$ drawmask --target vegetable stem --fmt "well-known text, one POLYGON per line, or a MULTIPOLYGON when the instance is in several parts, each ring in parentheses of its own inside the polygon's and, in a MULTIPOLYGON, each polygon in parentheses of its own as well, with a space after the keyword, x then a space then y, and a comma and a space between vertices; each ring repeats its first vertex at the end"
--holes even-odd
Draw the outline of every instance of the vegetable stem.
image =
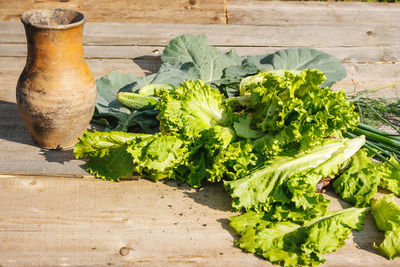
POLYGON ((400 141, 375 133, 370 131, 364 130, 360 128, 356 128, 351 131, 351 132, 356 135, 358 136, 363 135, 365 135, 368 140, 371 140, 379 143, 383 143, 393 147, 396 149, 400 149, 400 141))

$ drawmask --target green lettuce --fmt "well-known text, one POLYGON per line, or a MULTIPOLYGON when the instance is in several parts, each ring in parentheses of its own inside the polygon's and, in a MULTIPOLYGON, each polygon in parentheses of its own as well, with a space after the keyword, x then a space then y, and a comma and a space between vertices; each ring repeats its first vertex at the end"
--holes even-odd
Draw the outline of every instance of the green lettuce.
POLYGON ((332 184, 335 191, 338 194, 346 201, 351 203, 358 207, 362 207, 369 206, 370 202, 374 197, 377 192, 379 183, 380 185, 381 176, 377 169, 378 166, 372 162, 372 159, 368 155, 366 149, 361 149, 352 157, 348 167, 332 184))
POLYGON ((191 80, 187 80, 174 90, 160 90, 158 95, 160 99, 158 106, 160 112, 157 118, 160 122, 160 128, 163 133, 174 133, 179 134, 184 138, 191 138, 198 135, 202 131, 216 125, 221 125, 226 115, 226 108, 223 102, 224 96, 217 90, 208 85, 203 81, 199 80, 195 81, 191 80))
MULTIPOLYGON (((233 199, 232 207, 237 210, 250 210, 271 212, 278 205, 283 205, 283 207, 278 207, 278 210, 289 210, 294 209, 298 211, 297 215, 300 214, 306 216, 302 219, 308 219, 325 213, 329 201, 324 199, 321 194, 316 193, 316 186, 319 181, 327 177, 332 177, 345 167, 348 161, 366 141, 363 136, 358 138, 352 139, 335 140, 321 146, 316 147, 306 152, 301 152, 292 156, 277 156, 266 162, 263 166, 252 171, 243 178, 232 181, 224 181, 224 186, 233 199)), ((289 217, 292 213, 288 212, 289 217)), ((297 217, 292 219, 301 219, 297 217)))
POLYGON ((393 193, 397 196, 400 196, 400 163, 398 159, 394 158, 394 156, 388 161, 392 164, 389 164, 386 162, 382 164, 381 165, 379 169, 382 176, 379 186, 383 188, 387 189, 393 193))
POLYGON ((75 146, 73 152, 76 158, 90 158, 86 165, 88 172, 100 178, 107 180, 113 180, 118 181, 120 177, 126 177, 131 176, 135 169, 135 167, 131 155, 126 150, 128 146, 140 142, 144 139, 150 138, 153 136, 148 134, 129 133, 113 131, 114 132, 91 132, 85 131, 82 137, 79 138, 79 142, 75 146))
POLYGON ((325 215, 306 222, 303 224, 298 224, 290 221, 278 222, 272 220, 264 213, 259 213, 252 211, 247 212, 241 215, 230 218, 230 224, 241 237, 235 242, 243 251, 254 253, 263 257, 272 263, 287 266, 317 265, 326 261, 321 254, 335 252, 339 247, 344 245, 345 241, 353 230, 360 231, 363 227, 367 208, 349 208, 344 210, 334 211, 328 211, 325 215))
POLYGON ((385 195, 383 198, 372 200, 371 206, 374 218, 378 229, 385 232, 385 237, 382 243, 378 246, 374 245, 374 246, 381 254, 389 259, 392 259, 396 257, 400 257, 400 206, 395 201, 393 195, 385 195))
POLYGON ((327 80, 322 86, 330 86, 346 76, 346 71, 342 64, 331 55, 318 50, 307 48, 295 48, 278 51, 274 53, 252 56, 240 56, 233 50, 223 53, 215 47, 207 45, 207 41, 205 35, 198 35, 184 34, 172 39, 165 48, 161 57, 161 66, 157 72, 143 77, 137 77, 127 73, 122 74, 114 71, 97 80, 97 89, 98 95, 95 115, 92 121, 105 125, 107 130, 130 131, 136 130, 151 133, 157 132, 159 122, 156 120, 157 110, 151 110, 139 111, 126 108, 119 104, 116 98, 117 92, 137 92, 144 87, 152 91, 160 85, 166 89, 178 86, 186 79, 200 79, 217 88, 226 96, 231 97, 239 95, 239 83, 242 78, 256 74, 260 71, 286 69, 290 70, 317 69, 325 73, 327 80))
MULTIPOLYGON (((256 148, 268 156, 276 155, 285 150, 287 145, 297 145, 304 149, 320 144, 323 138, 343 132, 356 126, 359 121, 358 114, 354 112, 354 105, 346 100, 344 91, 335 92, 328 88, 319 87, 326 79, 324 73, 317 70, 306 69, 301 71, 289 71, 285 70, 275 71, 266 71, 243 79, 240 86, 241 95, 249 99, 246 107, 251 117, 251 122, 245 121, 251 129, 263 133, 262 137, 255 141, 256 148)), ((244 125, 239 128, 237 124, 235 129, 240 129, 239 136, 243 131, 244 125)))

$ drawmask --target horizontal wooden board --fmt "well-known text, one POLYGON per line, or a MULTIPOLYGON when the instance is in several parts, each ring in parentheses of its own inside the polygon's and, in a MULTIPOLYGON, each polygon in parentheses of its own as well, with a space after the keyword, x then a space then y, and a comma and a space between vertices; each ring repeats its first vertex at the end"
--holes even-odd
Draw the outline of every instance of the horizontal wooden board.
MULTIPOLYGON (((376 47, 372 46, 348 47, 312 47, 334 56, 340 61, 344 63, 372 63, 376 62, 385 63, 395 63, 400 62, 400 43, 399 45, 381 46, 376 47)), ((94 58, 99 59, 103 58, 108 59, 127 59, 158 60, 163 51, 164 46, 116 46, 86 45, 84 48, 86 58, 92 59, 94 58)), ((266 54, 289 48, 290 47, 258 47, 238 46, 234 47, 224 46, 217 46, 221 51, 226 52, 232 49, 242 56, 251 55, 266 54)), ((18 44, 10 44, 0 43, 0 57, 17 57, 26 56, 26 44, 22 43, 18 44)))
MULTIPOLYGON (((230 209, 230 199, 221 185, 210 185, 200 190, 194 190, 175 182, 155 183, 141 179, 116 183, 87 178, 81 179, 26 177, 0 176, 0 215, 0 239, 1 243, 0 262, 3 266, 19 266, 23 265, 36 266, 60 266, 81 265, 104 266, 108 265, 173 266, 273 266, 267 262, 234 246, 234 239, 238 237, 229 225, 229 216, 235 215, 230 209)), ((333 253, 325 255, 327 259, 325 266, 395 266, 400 264, 400 258, 390 262, 378 255, 372 248, 372 243, 383 239, 383 233, 379 233, 371 216, 368 216, 363 230, 355 233, 348 239, 344 247, 333 253)), ((328 196, 332 202, 330 209, 335 210, 350 206, 339 200, 330 192, 328 196)))
MULTIPOLYGON (((278 25, 268 26, 230 25, 160 24, 108 23, 93 22, 86 24, 84 32, 84 45, 131 45, 142 46, 146 45, 157 46, 165 46, 173 38, 186 33, 198 35, 205 34, 209 44, 219 46, 286 47, 347 47, 374 46, 372 47, 399 45, 400 41, 397 34, 400 30, 400 25, 390 23, 386 24, 354 25, 278 25)), ((1 43, 25 43, 25 37, 21 23, 9 21, 0 21, 1 43)))
MULTIPOLYGON (((375 25, 400 24, 400 5, 396 4, 384 3, 338 2, 329 1, 325 2, 283 1, 272 1, 254 0, 250 1, 240 0, 229 0, 227 3, 227 11, 229 24, 249 25, 333 25, 337 26, 348 25, 375 25)), ((331 38, 329 32, 326 33, 327 38, 331 38)))
MULTIPOLYGON (((400 64, 373 64, 348 62, 344 64, 347 71, 347 78, 335 85, 334 89, 339 89, 343 88, 348 94, 355 90, 359 91, 372 89, 400 82, 400 64)), ((136 76, 144 76, 157 71, 161 63, 159 58, 149 58, 145 58, 125 59, 87 59, 87 62, 96 79, 115 70, 123 72, 131 73, 136 76)), ((11 102, 15 102, 15 87, 19 76, 25 64, 25 57, 8 57, 0 61, 0 78, 2 82, 0 93, 0 100, 11 102)), ((390 96, 400 95, 400 85, 386 89, 384 96, 390 96)))
POLYGON ((54 8, 66 8, 80 11, 84 13, 89 21, 126 22, 159 23, 168 23, 215 24, 226 23, 224 0, 154 0, 150 1, 146 0, 137 0, 133 1, 125 0, 113 0, 112 2, 105 0, 43 0, 39 1, 29 0, 16 0, 10 1, 4 0, 0 0, 0 20, 19 20, 20 15, 24 12, 31 9, 54 8))

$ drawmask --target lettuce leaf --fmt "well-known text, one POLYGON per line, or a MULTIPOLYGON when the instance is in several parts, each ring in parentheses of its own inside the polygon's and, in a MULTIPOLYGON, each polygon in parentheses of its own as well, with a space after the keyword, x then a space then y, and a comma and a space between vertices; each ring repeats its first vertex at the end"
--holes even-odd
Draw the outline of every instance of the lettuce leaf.
MULTIPOLYGON (((236 210, 240 210, 271 211, 275 205, 290 205, 297 210, 304 211, 304 219, 308 219, 319 214, 324 214, 327 207, 327 201, 320 194, 316 193, 316 185, 322 179, 328 177, 332 177, 345 167, 348 161, 365 142, 364 136, 353 139, 334 140, 322 146, 316 147, 306 152, 301 152, 292 156, 277 156, 266 162, 264 166, 253 171, 243 178, 232 181, 224 181, 224 186, 233 199, 232 207, 236 210)), ((288 207, 282 207, 278 209, 288 209, 288 207)))
POLYGON ((256 149, 268 156, 276 155, 283 151, 288 144, 297 144, 304 149, 320 144, 322 138, 342 132, 357 125, 359 121, 358 114, 354 112, 354 105, 346 100, 345 91, 334 92, 329 88, 321 88, 320 86, 325 80, 325 75, 317 70, 306 69, 301 71, 266 71, 243 79, 240 87, 241 95, 249 97, 249 102, 246 107, 252 119, 250 126, 264 135, 255 142, 256 149))
POLYGON ((129 145, 140 142, 144 139, 151 138, 153 135, 121 132, 91 132, 85 131, 82 137, 79 138, 79 142, 75 146, 73 152, 76 158, 90 158, 86 165, 88 172, 100 178, 107 180, 113 180, 118 181, 120 177, 127 177, 132 175, 135 169, 135 168, 132 158, 126 149, 129 145))
POLYGON ((387 189, 393 193, 397 196, 400 196, 400 162, 393 157, 388 161, 393 164, 391 165, 386 162, 382 164, 381 165, 379 169, 382 176, 379 186, 383 188, 387 189))
POLYGON ((393 195, 385 195, 383 198, 372 200, 371 206, 374 218, 378 229, 385 232, 385 237, 382 243, 378 246, 374 245, 374 246, 381 254, 389 259, 392 259, 396 257, 400 257, 400 206, 395 201, 393 195))
POLYGON ((216 125, 221 124, 225 116, 226 108, 223 102, 224 96, 217 90, 208 85, 203 81, 199 80, 195 81, 191 80, 186 80, 178 87, 173 91, 165 90, 161 90, 158 95, 160 99, 158 106, 160 112, 157 118, 160 122, 160 128, 163 133, 175 133, 180 135, 184 138, 191 138, 198 135, 202 131, 216 125))
POLYGON ((239 94, 239 83, 241 79, 247 76, 256 74, 260 71, 286 69, 292 70, 311 69, 318 69, 326 74, 327 80, 322 86, 330 86, 346 76, 345 68, 333 56, 314 49, 304 48, 296 48, 283 50, 270 54, 251 56, 239 56, 234 50, 224 53, 220 51, 215 47, 207 45, 207 41, 205 35, 198 35, 184 34, 172 39, 164 50, 161 59, 162 64, 157 72, 143 77, 137 77, 128 73, 122 74, 115 71, 97 80, 97 86, 98 96, 95 115, 92 121, 106 125, 108 130, 131 131, 132 127, 136 127, 147 133, 155 133, 158 128, 158 121, 156 120, 157 110, 148 110, 144 111, 130 110, 121 106, 116 99, 117 92, 123 91, 136 92, 147 85, 156 84, 165 84, 176 87, 180 85, 183 80, 190 79, 200 79, 218 88, 226 96, 231 97, 239 94))
POLYGON ((250 211, 238 216, 230 218, 230 224, 238 233, 241 237, 235 242, 243 251, 254 253, 263 257, 272 263, 285 266, 316 265, 327 261, 323 258, 322 254, 336 251, 340 247, 344 245, 345 241, 353 230, 360 231, 363 227, 367 208, 350 208, 337 211, 328 211, 324 216, 316 218, 303 224, 297 224, 289 221, 279 222, 275 222, 268 217, 265 213, 259 213, 250 211))
POLYGON ((377 167, 368 155, 366 149, 361 149, 352 157, 348 167, 337 179, 335 179, 332 185, 336 193, 340 195, 342 199, 353 204, 358 207, 362 207, 369 206, 371 201, 377 192, 381 177, 380 173, 377 171, 377 167))
POLYGON ((173 135, 164 135, 157 133, 150 138, 144 139, 140 142, 127 146, 126 150, 131 156, 135 167, 135 171, 144 178, 150 179, 156 182, 161 179, 168 179, 172 177, 176 167, 186 163, 186 159, 188 158, 188 150, 187 145, 184 141, 173 135))

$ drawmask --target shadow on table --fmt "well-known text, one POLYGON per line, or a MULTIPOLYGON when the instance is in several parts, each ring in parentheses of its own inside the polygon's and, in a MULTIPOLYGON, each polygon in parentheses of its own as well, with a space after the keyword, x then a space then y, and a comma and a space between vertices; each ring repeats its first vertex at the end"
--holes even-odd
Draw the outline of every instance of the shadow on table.
POLYGON ((53 150, 43 149, 39 148, 35 143, 31 135, 27 129, 20 115, 17 104, 15 103, 0 100, 0 112, 1 116, 0 123, 0 141, 12 142, 24 145, 14 148, 18 151, 22 153, 25 149, 29 153, 34 153, 37 151, 31 147, 36 148, 39 155, 43 155, 48 162, 56 162, 62 164, 75 159, 72 148, 68 149, 53 150))
MULTIPOLYGON (((379 231, 376 226, 374 219, 370 212, 368 212, 364 224, 362 231, 352 231, 353 241, 359 249, 362 249, 375 254, 379 255, 378 251, 373 248, 373 243, 379 244, 383 241, 384 233, 379 231)), ((326 195, 337 200, 342 209, 350 208, 355 206, 343 200, 336 194, 330 185, 327 189, 326 195)))
POLYGON ((17 104, 15 103, 0 100, 0 112, 1 116, 0 123, 0 139, 34 146, 35 145, 34 141, 32 137, 28 131, 20 115, 17 104))
POLYGON ((150 74, 155 73, 159 70, 161 63, 161 57, 159 56, 151 56, 145 55, 147 56, 143 56, 137 57, 132 59, 134 63, 138 65, 141 69, 145 71, 145 75, 149 75, 150 74))
POLYGON ((191 187, 187 185, 177 181, 173 180, 168 180, 163 183, 169 186, 174 187, 179 190, 183 191, 183 194, 192 199, 197 203, 215 210, 227 211, 231 211, 231 198, 225 190, 222 184, 218 183, 214 184, 208 184, 201 188, 195 190, 191 187))

